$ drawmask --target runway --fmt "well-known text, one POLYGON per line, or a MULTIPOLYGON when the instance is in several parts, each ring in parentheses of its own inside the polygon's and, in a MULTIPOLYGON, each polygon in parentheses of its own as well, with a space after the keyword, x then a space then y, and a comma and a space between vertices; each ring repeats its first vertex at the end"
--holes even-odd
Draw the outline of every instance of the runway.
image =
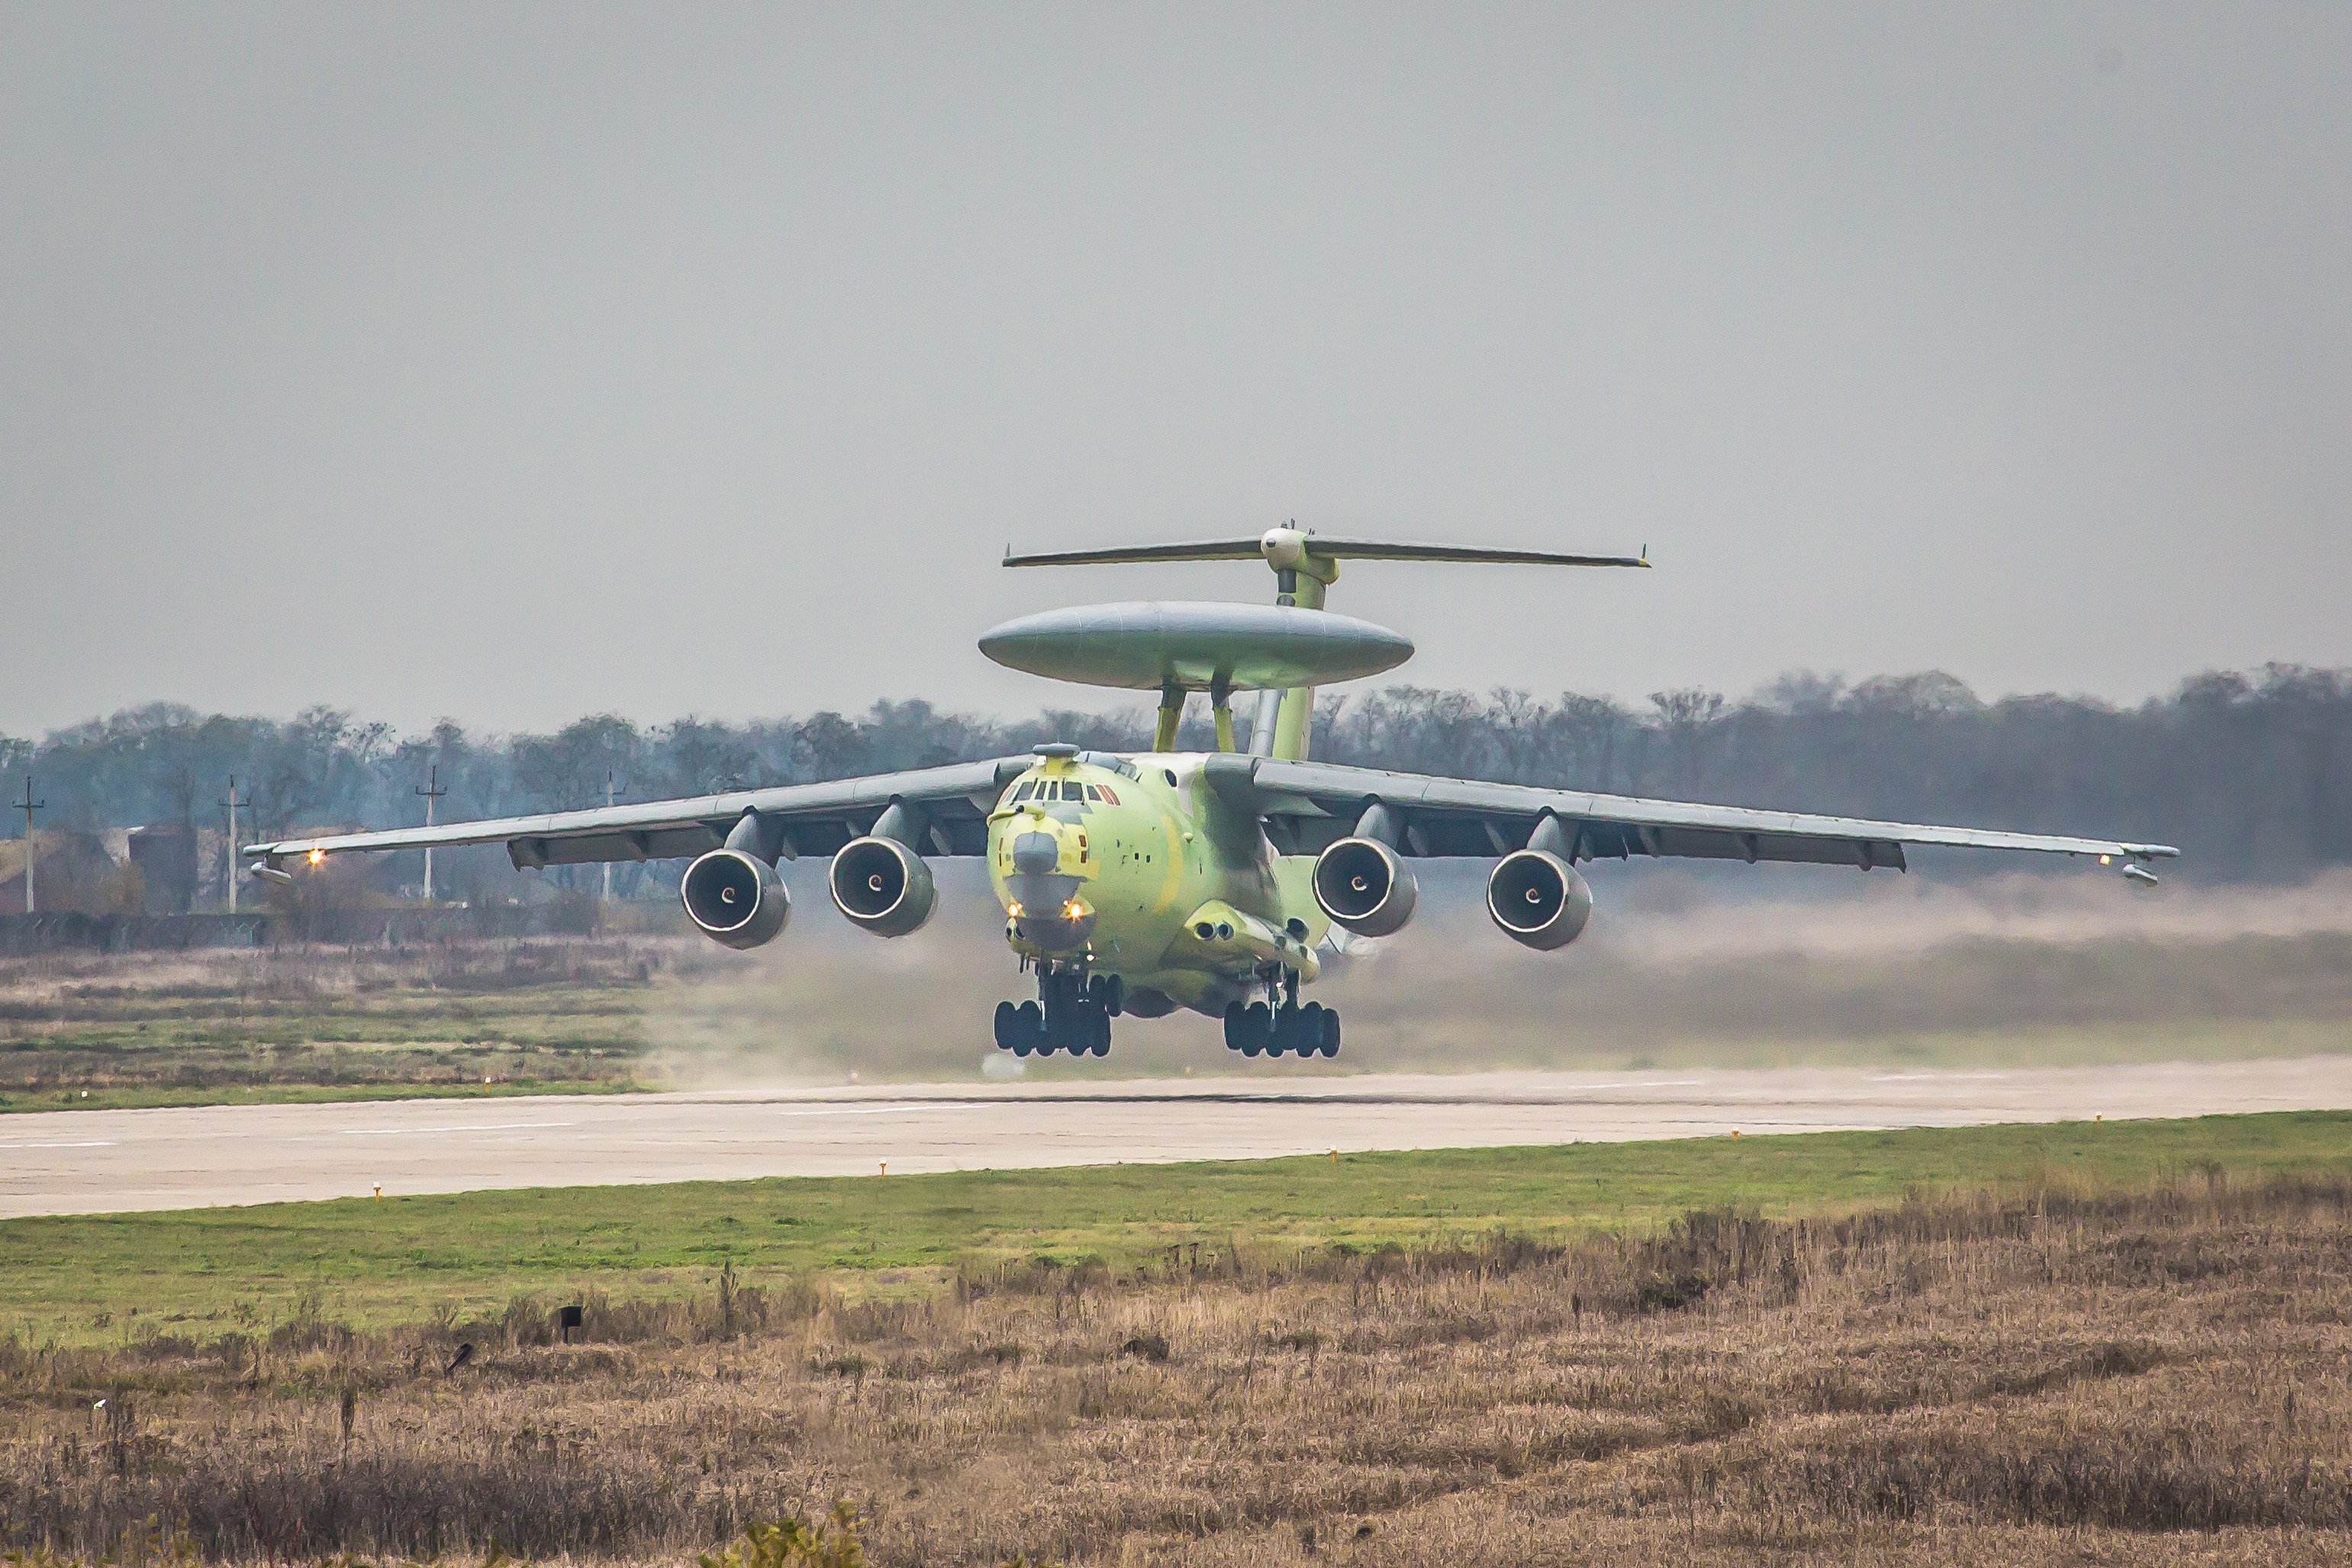
POLYGON ((109 1212, 359 1197, 481 1189, 802 1176, 903 1174, 948 1170, 1275 1156, 1328 1151, 1486 1146, 1812 1131, 2352 1107, 2352 1055, 2301 1059, 1961 1071, 1815 1069, 1591 1073, 1529 1072, 891 1087, 46 1113, 0 1115, 0 1216, 109 1212))

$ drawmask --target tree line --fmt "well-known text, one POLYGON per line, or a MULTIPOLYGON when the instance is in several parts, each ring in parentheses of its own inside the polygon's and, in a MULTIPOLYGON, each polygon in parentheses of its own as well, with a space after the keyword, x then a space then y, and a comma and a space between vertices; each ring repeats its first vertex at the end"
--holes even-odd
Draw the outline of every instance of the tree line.
MULTIPOLYGON (((2046 694, 1984 699, 1937 672, 1861 681, 1792 674, 1738 701, 1705 689, 1662 690, 1638 705, 1571 693, 1547 699, 1507 688, 1481 694, 1404 686, 1324 696, 1316 716, 1314 756, 1369 766, 1734 804, 2051 831, 2090 832, 2180 844, 2199 877, 2284 881, 2352 859, 2352 671, 2277 664, 2192 676, 2168 695, 2133 706, 2046 694)), ((438 778, 438 821, 592 806, 606 798, 636 800, 910 768, 1016 752, 1053 739, 1108 749, 1147 746, 1152 719, 1148 707, 1099 715, 1058 709, 1005 723, 910 701, 877 703, 865 713, 731 723, 692 717, 646 727, 611 714, 586 716, 549 734, 486 735, 447 721, 412 736, 322 706, 285 720, 202 714, 175 705, 150 705, 25 740, 0 737, 0 768, 15 784, 29 769, 50 805, 43 827, 90 830, 181 821, 217 828, 234 775, 247 839, 330 824, 411 825, 423 820, 416 787, 438 778)), ((1210 746, 1206 705, 1193 703, 1181 744, 1210 746)))

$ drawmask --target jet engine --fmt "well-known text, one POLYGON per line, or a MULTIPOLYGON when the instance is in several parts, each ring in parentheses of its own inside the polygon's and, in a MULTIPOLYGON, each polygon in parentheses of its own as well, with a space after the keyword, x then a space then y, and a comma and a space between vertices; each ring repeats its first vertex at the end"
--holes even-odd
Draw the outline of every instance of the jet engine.
POLYGON ((1546 851, 1528 849, 1503 857, 1490 875, 1486 902, 1492 920, 1511 938, 1528 947, 1549 951, 1567 946, 1581 933, 1590 918, 1593 902, 1590 885, 1570 862, 1546 851))
POLYGON ((870 836, 852 841, 835 855, 828 876, 833 899, 845 915, 862 929, 884 936, 901 936, 919 929, 929 918, 936 904, 935 881, 926 862, 905 844, 892 838, 870 836))
POLYGON ((680 884, 681 900, 688 917, 703 933, 723 945, 742 951, 772 941, 786 925, 790 914, 789 892, 772 865, 741 851, 721 848, 706 852, 688 864, 680 884))
POLYGON ((1356 934, 1371 937, 1388 936, 1403 926, 1412 914, 1417 899, 1417 883, 1410 868, 1390 845, 1371 838, 1351 837, 1332 843, 1317 857, 1312 878, 1313 894, 1319 906, 1333 922, 1356 934))

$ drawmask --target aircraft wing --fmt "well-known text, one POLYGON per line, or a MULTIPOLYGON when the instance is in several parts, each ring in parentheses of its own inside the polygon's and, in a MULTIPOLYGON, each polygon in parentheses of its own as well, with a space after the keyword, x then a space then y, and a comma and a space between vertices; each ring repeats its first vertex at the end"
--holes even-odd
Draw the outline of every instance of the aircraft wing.
POLYGON ((247 846, 244 854, 273 869, 284 860, 326 854, 503 843, 517 867, 689 857, 723 845, 749 814, 755 814, 784 854, 829 853, 870 831, 884 810, 898 803, 916 820, 926 852, 954 856, 985 854, 986 818, 1005 783, 1034 764, 1034 756, 1024 756, 824 782, 730 792, 702 797, 406 829, 286 840, 247 846))
POLYGON ((1413 856, 1496 856, 1522 848, 1545 815, 1556 818, 1577 858, 1681 857, 1786 862, 1904 870, 1906 846, 1927 845, 2093 856, 2133 868, 2145 860, 2178 856, 2172 846, 1708 805, 1433 777, 1317 762, 1220 756, 1208 763, 1209 784, 1221 790, 1253 792, 1278 845, 1305 852, 1352 832, 1366 809, 1381 802, 1401 824, 1397 849, 1413 856))

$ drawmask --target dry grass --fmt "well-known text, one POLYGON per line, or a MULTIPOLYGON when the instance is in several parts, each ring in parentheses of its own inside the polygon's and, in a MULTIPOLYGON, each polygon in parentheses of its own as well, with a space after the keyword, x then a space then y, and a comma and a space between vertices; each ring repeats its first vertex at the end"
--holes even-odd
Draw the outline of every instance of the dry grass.
POLYGON ((565 1087, 629 1086, 640 1059, 636 1022, 644 993, 665 976, 708 961, 710 945, 681 937, 622 936, 466 941, 398 947, 286 946, 254 949, 107 954, 72 951, 0 960, 0 1108, 218 1099, 234 1090, 341 1089, 525 1083, 565 1087))
POLYGON ((1 1367, 0 1531, 12 1545, 95 1556, 161 1521, 218 1559, 478 1553, 493 1540, 522 1556, 677 1561, 736 1533, 749 1518, 853 1499, 877 1563, 997 1563, 1019 1552, 1076 1563, 2338 1563, 2352 1559, 2352 1181, 2329 1176, 2241 1191, 2220 1176, 2153 1192, 1955 1199, 1826 1222, 1695 1215, 1664 1234, 1547 1247, 1497 1236, 1467 1249, 1263 1254, 1244 1244, 1173 1251, 1138 1276, 1025 1265, 965 1276, 950 1291, 849 1302, 823 1286, 753 1292, 725 1276, 693 1301, 589 1301, 583 1343, 558 1344, 545 1303, 518 1302, 499 1320, 355 1337, 312 1313, 204 1345, 155 1340, 100 1353, 12 1347, 1 1367))

